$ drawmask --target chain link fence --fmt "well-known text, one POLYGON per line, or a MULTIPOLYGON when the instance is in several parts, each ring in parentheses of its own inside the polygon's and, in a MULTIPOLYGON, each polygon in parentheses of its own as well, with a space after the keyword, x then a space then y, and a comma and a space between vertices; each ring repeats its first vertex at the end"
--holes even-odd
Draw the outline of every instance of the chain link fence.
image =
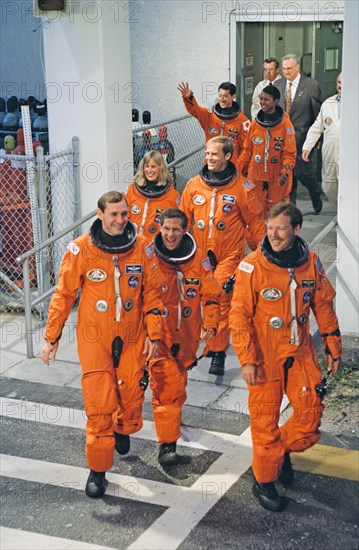
MULTIPOLYGON (((204 134, 200 125, 196 119, 189 114, 163 122, 150 125, 139 125, 133 128, 133 151, 134 171, 136 172, 140 162, 145 153, 150 150, 157 150, 165 156, 166 163, 169 164, 195 149, 204 142, 204 134)), ((170 170, 177 190, 181 193, 189 179, 193 177, 197 174, 204 163, 204 150, 201 150, 183 161, 170 170)))
MULTIPOLYGON (((78 139, 73 137, 71 148, 55 154, 45 155, 42 147, 36 148, 36 158, 19 155, 9 155, 0 151, 0 213, 1 217, 0 230, 0 311, 15 312, 24 310, 24 299, 22 266, 15 260, 30 249, 38 246, 49 238, 59 233, 80 219, 80 197, 78 139)), ((189 179, 197 174, 204 162, 204 148, 192 154, 192 151, 204 145, 204 134, 197 120, 189 115, 176 118, 152 125, 138 125, 133 130, 133 153, 134 173, 138 168, 139 162, 147 150, 155 149, 160 151, 165 157, 167 164, 176 163, 170 169, 177 189, 181 193, 189 179)), ((60 265, 68 243, 79 235, 77 229, 45 248, 29 260, 29 278, 32 300, 35 300, 56 284, 60 265)), ((32 311, 42 318, 45 305, 41 303, 32 311)))
MULTIPOLYGON (((9 155, 0 151, 0 307, 0 311, 13 312, 22 311, 24 307, 22 266, 15 260, 26 251, 39 244, 68 226, 79 218, 78 140, 73 138, 71 148, 58 153, 45 156, 42 146, 36 149, 36 157, 20 155, 9 155)), ((66 242, 58 241, 49 249, 30 259, 29 268, 29 278, 32 295, 42 294, 55 283, 60 263, 66 246, 66 242)), ((37 312, 41 318, 42 308, 38 305, 37 312)))

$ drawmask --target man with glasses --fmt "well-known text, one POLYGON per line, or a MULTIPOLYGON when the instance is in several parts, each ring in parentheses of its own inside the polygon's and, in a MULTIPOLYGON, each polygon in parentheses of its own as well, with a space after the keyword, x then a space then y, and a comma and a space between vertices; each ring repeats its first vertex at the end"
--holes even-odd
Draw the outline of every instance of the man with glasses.
POLYGON ((279 104, 289 115, 294 127, 296 136, 297 151, 296 166, 294 170, 293 177, 292 190, 290 196, 292 201, 295 202, 297 191, 297 181, 300 180, 303 185, 308 189, 315 213, 318 214, 322 211, 321 187, 316 180, 312 159, 307 162, 302 159, 302 148, 309 129, 316 119, 321 107, 321 94, 318 82, 300 73, 300 59, 294 54, 287 54, 282 59, 282 70, 284 78, 276 81, 274 84, 279 90, 281 94, 279 104))
POLYGON ((232 141, 234 148, 233 155, 231 161, 235 164, 243 148, 243 144, 248 130, 250 121, 240 109, 240 107, 236 100, 236 86, 229 82, 223 82, 218 89, 218 101, 213 107, 207 108, 199 106, 187 82, 183 82, 179 84, 177 89, 181 92, 185 107, 188 113, 196 118, 199 122, 205 133, 206 142, 210 139, 216 136, 226 136, 232 141))

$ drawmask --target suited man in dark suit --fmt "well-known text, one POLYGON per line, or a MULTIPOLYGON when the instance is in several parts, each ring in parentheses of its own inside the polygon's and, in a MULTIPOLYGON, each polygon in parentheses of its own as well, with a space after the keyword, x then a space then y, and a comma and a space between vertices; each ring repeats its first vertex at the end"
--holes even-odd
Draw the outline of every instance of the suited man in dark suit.
POLYGON ((297 180, 299 179, 301 182, 309 191, 315 213, 319 213, 322 209, 321 190, 321 186, 316 180, 312 160, 308 162, 304 162, 302 158, 302 147, 305 141, 308 130, 315 121, 321 106, 321 94, 318 82, 300 73, 300 59, 294 54, 287 54, 282 59, 282 70, 284 78, 280 79, 273 83, 280 91, 281 96, 278 104, 288 113, 295 129, 297 150, 296 165, 293 174, 293 179, 292 190, 290 196, 292 201, 295 202, 297 191, 297 180))

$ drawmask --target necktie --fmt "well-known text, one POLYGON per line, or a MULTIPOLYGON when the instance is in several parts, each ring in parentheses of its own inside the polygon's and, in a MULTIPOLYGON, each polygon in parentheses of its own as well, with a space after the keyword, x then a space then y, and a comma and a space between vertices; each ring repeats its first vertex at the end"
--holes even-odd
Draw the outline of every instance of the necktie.
POLYGON ((292 82, 289 82, 288 85, 285 98, 285 110, 288 114, 290 112, 292 104, 291 90, 292 86, 292 82))

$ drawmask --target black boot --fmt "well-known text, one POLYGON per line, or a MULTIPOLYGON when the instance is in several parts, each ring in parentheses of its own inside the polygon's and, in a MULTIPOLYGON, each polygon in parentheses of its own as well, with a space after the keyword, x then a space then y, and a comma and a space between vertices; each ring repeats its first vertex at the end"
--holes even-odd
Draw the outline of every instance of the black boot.
POLYGON ((160 448, 158 458, 159 463, 164 466, 174 465, 178 463, 178 458, 179 458, 176 452, 176 442, 172 442, 170 443, 164 443, 160 445, 160 448))
POLYGON ((105 477, 105 472, 98 472, 91 470, 86 484, 85 491, 87 496, 91 498, 99 498, 103 496, 105 492, 108 482, 105 477))
POLYGON ((114 432, 115 440, 115 448, 117 452, 121 455, 125 455, 129 452, 130 448, 130 437, 129 435, 125 435, 114 432))
POLYGON ((282 511, 286 508, 287 502, 285 498, 279 495, 276 489, 274 482, 264 483, 260 483, 254 480, 252 491, 254 496, 258 499, 261 506, 268 510, 278 512, 282 511))
POLYGON ((224 374, 224 367, 226 355, 224 351, 221 351, 217 352, 213 352, 211 364, 209 371, 210 374, 218 375, 219 376, 223 376, 224 374))
POLYGON ((279 479, 283 484, 288 485, 292 485, 294 481, 294 472, 292 466, 289 452, 287 452, 284 456, 284 460, 279 478, 279 479))
POLYGON ((321 212, 323 205, 320 193, 311 194, 311 199, 313 207, 315 213, 318 214, 321 212))

